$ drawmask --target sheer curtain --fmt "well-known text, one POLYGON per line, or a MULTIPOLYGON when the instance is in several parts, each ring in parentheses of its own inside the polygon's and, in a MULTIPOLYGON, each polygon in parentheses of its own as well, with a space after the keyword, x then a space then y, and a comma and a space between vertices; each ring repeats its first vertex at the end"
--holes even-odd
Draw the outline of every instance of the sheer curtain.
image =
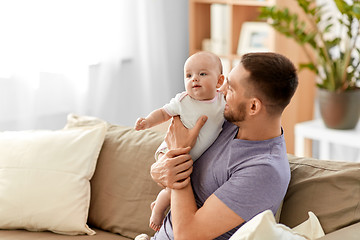
POLYGON ((187 1, 179 0, 46 0, 0 0, 0 131, 9 130, 38 129, 56 129, 64 127, 67 113, 85 114, 100 117, 112 123, 132 125, 137 117, 146 115, 152 110, 163 105, 176 93, 183 90, 183 64, 188 54, 187 1))

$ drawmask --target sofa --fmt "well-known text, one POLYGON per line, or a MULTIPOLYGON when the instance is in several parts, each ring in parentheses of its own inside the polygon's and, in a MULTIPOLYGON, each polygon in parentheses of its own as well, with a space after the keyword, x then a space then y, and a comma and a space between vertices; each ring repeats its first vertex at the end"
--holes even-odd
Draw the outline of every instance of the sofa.
MULTIPOLYGON (((37 152, 26 151, 27 155, 34 154, 36 162, 40 153, 47 151, 62 155, 69 150, 70 156, 78 155, 68 163, 64 156, 59 161, 72 169, 57 170, 60 174, 66 171, 66 175, 55 179, 53 184, 50 174, 39 177, 47 169, 36 169, 34 177, 40 179, 35 185, 55 184, 55 187, 34 189, 38 186, 26 185, 26 191, 22 187, 31 182, 31 178, 12 188, 2 186, 14 184, 8 181, 7 176, 17 175, 18 168, 24 165, 23 161, 16 161, 17 168, 0 156, 0 240, 31 240, 35 239, 58 240, 119 240, 134 239, 138 234, 145 233, 151 236, 155 233, 149 228, 150 205, 161 188, 152 181, 149 173, 150 167, 154 160, 154 152, 163 139, 165 132, 154 129, 135 132, 134 128, 107 123, 103 120, 93 117, 70 114, 64 129, 42 133, 41 137, 34 136, 38 131, 25 132, 29 135, 20 141, 16 141, 19 135, 10 136, 0 133, 0 145, 5 145, 0 151, 5 154, 18 154, 22 148, 29 148, 29 141, 37 146, 37 152), (62 182, 67 175, 76 175, 71 171, 78 168, 82 171, 85 169, 90 170, 80 177, 74 177, 75 181, 83 181, 81 188, 67 192, 62 196, 59 192, 66 188, 66 182, 62 182), (87 131, 92 133, 96 129, 96 137, 99 141, 94 143, 95 135, 91 135, 86 142, 72 148, 78 141, 84 141, 78 136, 87 131), (75 164, 85 153, 95 160, 87 167, 87 161, 75 164), (25 210, 29 196, 42 203, 25 210), (68 200, 87 187, 90 187, 83 194, 68 205, 63 206, 68 200), (5 212, 18 201, 22 207, 15 206, 11 212, 5 212), (3 200, 16 191, 15 199, 3 200), (80 209, 79 218, 70 215, 80 209), (67 135, 65 139, 55 144, 63 135, 67 135), (79 225, 78 229, 72 229, 72 225, 79 225), (31 214, 25 217, 21 218, 21 214, 31 214), (32 195, 35 190, 40 192, 35 193, 38 197, 32 195), (8 146, 6 142, 14 142, 8 146), (18 149, 13 152, 8 149, 18 149), (54 210, 53 205, 59 208, 54 210), (52 136, 49 140, 47 134, 52 136), (5 173, 8 168, 10 173, 5 173), (30 196, 24 195, 25 191, 30 196), (55 218, 55 223, 50 223, 55 218), (69 138, 67 134, 73 134, 69 138)), ((288 154, 291 171, 291 179, 287 193, 279 210, 280 223, 292 228, 305 221, 310 210, 317 216, 325 234, 320 240, 350 240, 360 239, 360 163, 326 161, 294 156, 288 154)), ((20 176, 33 173, 27 167, 20 176)), ((46 164, 56 158, 48 157, 46 164)), ((72 182, 71 187, 78 183, 72 182)))

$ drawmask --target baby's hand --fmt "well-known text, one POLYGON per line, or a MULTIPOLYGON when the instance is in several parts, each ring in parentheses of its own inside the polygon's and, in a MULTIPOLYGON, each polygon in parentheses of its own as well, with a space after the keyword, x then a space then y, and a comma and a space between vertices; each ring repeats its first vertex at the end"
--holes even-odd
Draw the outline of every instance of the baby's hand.
POLYGON ((140 131, 138 130, 143 130, 148 128, 146 118, 138 118, 135 124, 135 130, 140 131))

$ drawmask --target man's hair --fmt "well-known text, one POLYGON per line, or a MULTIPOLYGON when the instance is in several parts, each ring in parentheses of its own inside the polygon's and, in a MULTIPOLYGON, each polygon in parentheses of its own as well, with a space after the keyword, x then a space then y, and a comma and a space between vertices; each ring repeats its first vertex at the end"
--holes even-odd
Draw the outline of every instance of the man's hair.
POLYGON ((287 58, 280 54, 267 52, 265 53, 249 53, 242 56, 241 63, 244 68, 248 71, 250 75, 248 81, 251 85, 251 89, 248 94, 259 98, 266 107, 269 114, 281 114, 290 101, 295 92, 298 85, 298 78, 294 64, 287 58))

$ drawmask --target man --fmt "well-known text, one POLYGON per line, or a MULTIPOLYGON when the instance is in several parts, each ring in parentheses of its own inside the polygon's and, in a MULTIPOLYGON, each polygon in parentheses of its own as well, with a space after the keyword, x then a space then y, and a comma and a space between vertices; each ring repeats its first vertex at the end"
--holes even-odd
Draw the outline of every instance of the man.
POLYGON ((225 121, 222 131, 216 140, 192 166, 193 162, 188 152, 195 142, 199 131, 206 121, 206 116, 201 117, 193 129, 186 129, 176 116, 172 121, 166 139, 169 149, 157 162, 152 165, 151 172, 152 178, 158 183, 171 189, 171 210, 164 220, 162 227, 155 235, 153 239, 197 239, 229 239, 234 232, 243 224, 262 211, 270 209, 275 213, 285 195, 290 178, 290 172, 286 152, 285 142, 281 125, 281 114, 290 101, 297 87, 298 81, 295 66, 285 57, 275 53, 251 53, 243 56, 239 65, 232 70, 220 90, 224 93, 226 104, 224 112, 225 121))

